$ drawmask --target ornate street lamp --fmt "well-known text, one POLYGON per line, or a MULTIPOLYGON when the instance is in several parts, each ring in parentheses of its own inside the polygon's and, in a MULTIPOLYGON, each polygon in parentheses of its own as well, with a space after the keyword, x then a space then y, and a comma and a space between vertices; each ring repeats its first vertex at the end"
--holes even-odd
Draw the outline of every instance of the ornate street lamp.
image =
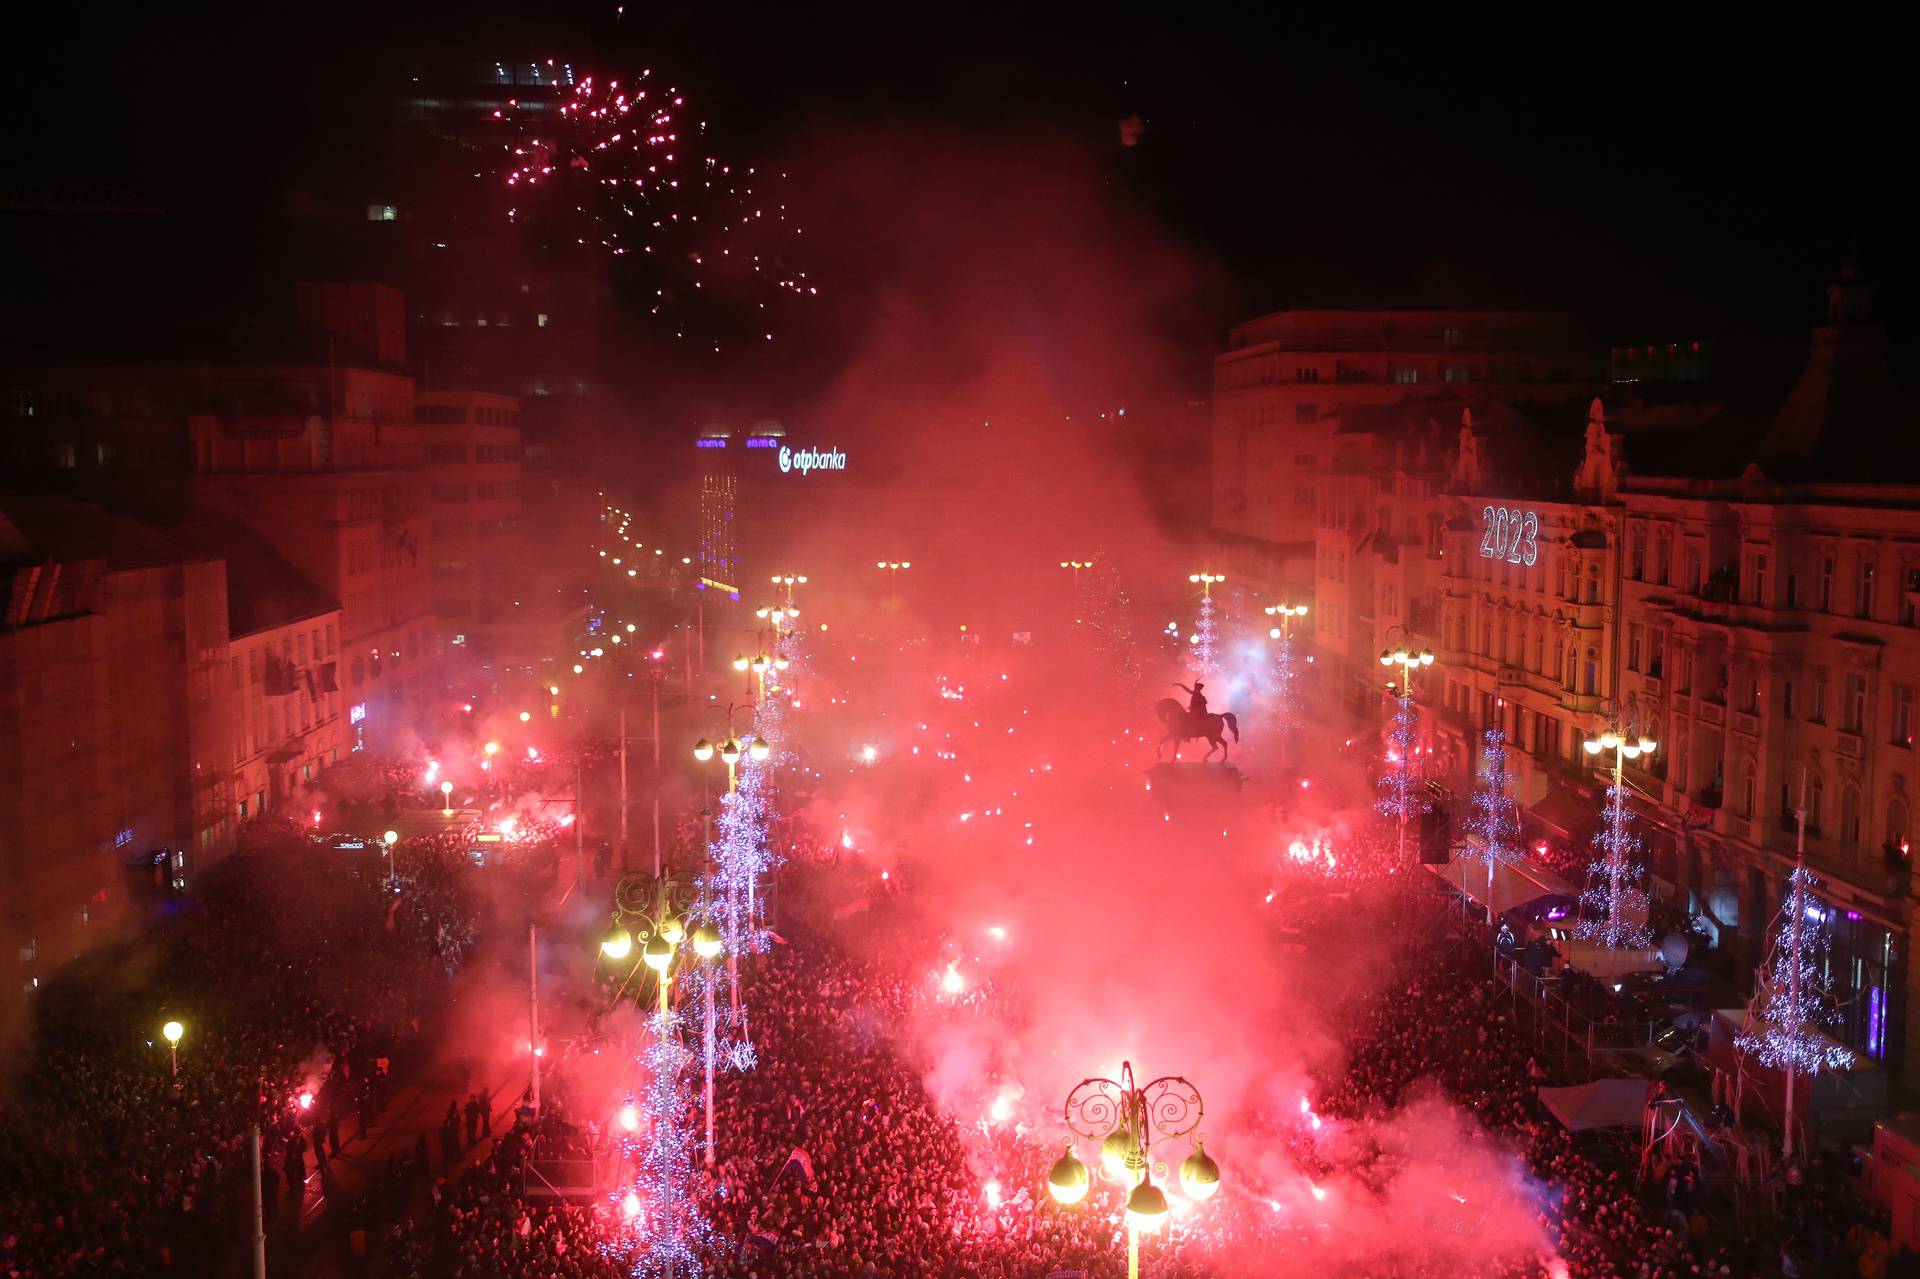
MULTIPOLYGON (((1106 1178, 1126 1185, 1125 1217, 1128 1233, 1128 1279, 1139 1279, 1139 1236, 1158 1232, 1168 1220, 1169 1210, 1165 1192, 1153 1182, 1155 1173, 1164 1181, 1169 1174, 1167 1164, 1153 1160, 1152 1143, 1183 1137, 1197 1129, 1204 1113, 1204 1103, 1196 1088, 1183 1077, 1162 1077, 1136 1088, 1129 1062, 1123 1062, 1120 1081, 1099 1077, 1083 1080, 1067 1097, 1063 1116, 1070 1133, 1065 1152, 1048 1171, 1048 1191, 1057 1203, 1068 1207, 1083 1201, 1091 1186, 1092 1173, 1073 1151, 1074 1137, 1099 1142, 1100 1164, 1106 1178)), ((1219 1188, 1220 1170, 1196 1137, 1194 1152, 1180 1165, 1180 1183, 1194 1202, 1205 1201, 1219 1188)))

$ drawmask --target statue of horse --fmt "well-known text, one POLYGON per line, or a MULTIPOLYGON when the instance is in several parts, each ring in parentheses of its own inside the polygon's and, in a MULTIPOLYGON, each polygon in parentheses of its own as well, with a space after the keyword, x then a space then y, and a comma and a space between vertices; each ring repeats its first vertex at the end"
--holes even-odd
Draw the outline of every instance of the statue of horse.
POLYGON ((1210 747, 1202 762, 1210 759, 1215 750, 1221 751, 1223 763, 1227 758, 1227 744, 1223 729, 1230 730, 1236 743, 1241 740, 1234 712, 1210 713, 1193 716, 1174 698, 1161 698, 1155 704, 1154 710, 1166 733, 1156 745, 1156 758, 1160 758, 1163 748, 1170 742, 1173 746, 1173 759, 1178 761, 1181 742, 1203 738, 1209 741, 1210 747))

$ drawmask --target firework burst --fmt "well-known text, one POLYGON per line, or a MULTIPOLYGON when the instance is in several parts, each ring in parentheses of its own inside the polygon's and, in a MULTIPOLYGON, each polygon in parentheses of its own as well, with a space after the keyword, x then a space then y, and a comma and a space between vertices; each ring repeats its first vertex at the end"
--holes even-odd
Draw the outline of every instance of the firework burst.
MULTIPOLYGON (((743 301, 762 340, 773 340, 772 304, 783 296, 812 297, 819 291, 805 270, 789 264, 790 249, 804 232, 787 204, 770 189, 786 176, 730 163, 711 153, 705 123, 692 117, 685 92, 656 81, 650 68, 626 79, 590 75, 574 78, 571 69, 549 61, 553 82, 492 112, 503 134, 499 175, 512 200, 507 217, 621 258, 645 259, 654 315, 671 317, 679 303, 724 292, 743 301)), ((675 322, 675 336, 687 337, 686 325, 675 322)))

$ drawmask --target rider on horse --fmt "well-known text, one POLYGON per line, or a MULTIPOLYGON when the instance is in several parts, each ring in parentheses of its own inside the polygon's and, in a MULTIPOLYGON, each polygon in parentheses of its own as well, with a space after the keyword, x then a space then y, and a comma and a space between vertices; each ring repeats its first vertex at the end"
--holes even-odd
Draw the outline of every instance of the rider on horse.
POLYGON ((1208 714, 1207 699, 1203 693, 1204 683, 1197 679, 1192 688, 1177 682, 1172 685, 1189 693, 1188 714, 1192 723, 1198 724, 1201 716, 1208 714))

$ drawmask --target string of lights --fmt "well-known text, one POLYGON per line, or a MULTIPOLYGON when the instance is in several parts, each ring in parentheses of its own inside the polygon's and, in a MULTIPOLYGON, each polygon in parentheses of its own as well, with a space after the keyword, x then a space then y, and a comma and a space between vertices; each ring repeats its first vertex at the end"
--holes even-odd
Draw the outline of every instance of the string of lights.
POLYGON ((1597 941, 1605 947, 1635 949, 1647 946, 1651 935, 1645 924, 1647 897, 1641 886, 1645 868, 1637 859, 1641 842, 1628 813, 1624 782, 1608 786, 1606 819, 1592 841, 1595 855, 1588 868, 1588 883, 1580 898, 1580 914, 1575 927, 1576 939, 1597 941))

